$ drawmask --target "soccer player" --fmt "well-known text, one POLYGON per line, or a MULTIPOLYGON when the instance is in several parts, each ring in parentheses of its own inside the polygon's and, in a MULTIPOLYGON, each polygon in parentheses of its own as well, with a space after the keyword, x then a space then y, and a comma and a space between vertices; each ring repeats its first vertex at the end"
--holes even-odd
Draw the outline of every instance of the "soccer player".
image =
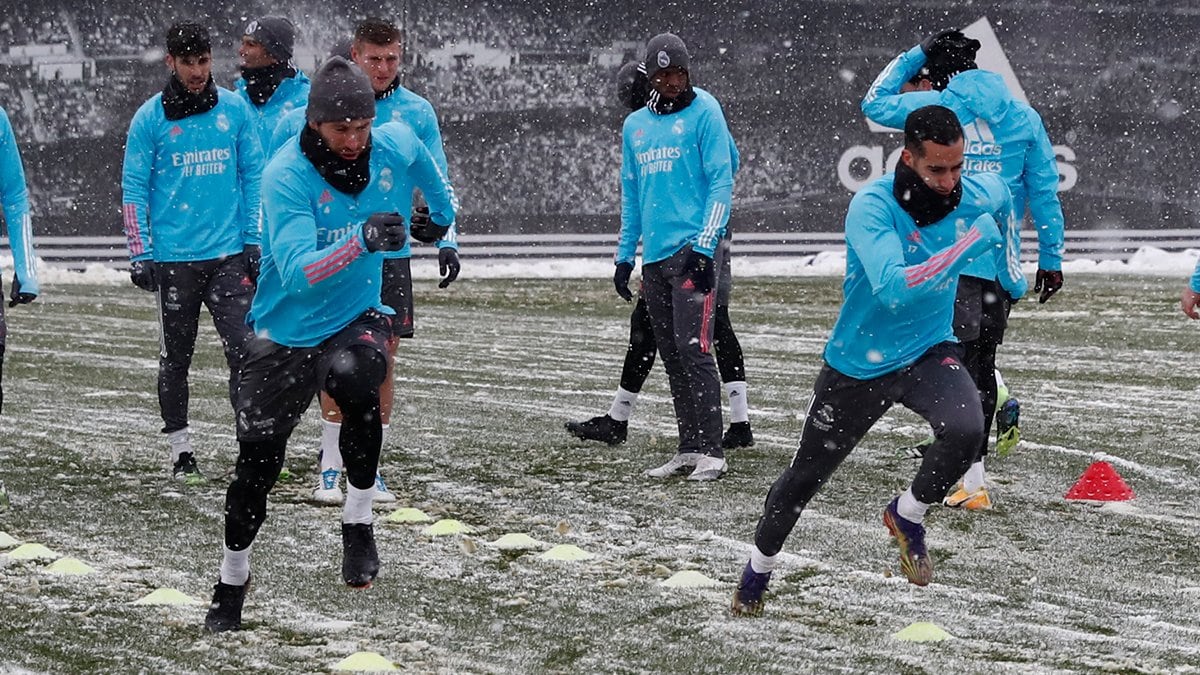
POLYGON ((615 260, 614 285, 621 296, 626 298, 639 240, 643 248, 642 288, 656 344, 668 374, 679 432, 678 452, 663 465, 646 472, 650 477, 665 478, 690 469, 689 480, 705 481, 720 478, 728 468, 720 441, 722 429, 720 382, 711 350, 717 270, 721 265, 719 244, 726 229, 733 185, 733 163, 730 151, 729 131, 718 104, 700 102, 689 78, 690 57, 681 38, 666 32, 649 40, 645 62, 651 89, 646 106, 626 116, 623 128, 622 159, 622 222, 615 260))
POLYGON ((245 358, 237 403, 239 452, 234 479, 227 490, 223 561, 205 625, 212 633, 240 629, 243 604, 250 576, 250 547, 266 515, 267 497, 283 465, 287 439, 317 392, 324 389, 345 414, 338 440, 349 483, 342 514, 342 581, 354 588, 370 587, 380 567, 373 531, 371 504, 382 438, 380 387, 384 381, 393 310, 380 300, 383 252, 399 250, 405 243, 408 228, 397 210, 409 208, 413 187, 423 190, 431 209, 431 221, 448 228, 455 217, 449 187, 431 154, 406 125, 392 124, 372 129, 376 106, 369 80, 357 66, 339 57, 331 57, 314 74, 306 111, 308 122, 302 133, 279 150, 265 169, 263 199, 264 223, 262 273, 248 320, 256 333, 245 358))
POLYGON ((124 227, 131 260, 131 279, 137 287, 156 294, 161 330, 158 381, 159 404, 171 452, 174 478, 192 485, 205 481, 197 465, 188 430, 188 374, 195 346, 201 304, 207 306, 220 337, 229 369, 229 393, 231 405, 236 392, 238 368, 251 332, 244 319, 255 289, 250 259, 257 256, 260 241, 258 218, 262 157, 252 111, 233 91, 215 86, 212 76, 211 42, 207 29, 195 23, 176 23, 167 31, 167 65, 171 73, 162 92, 149 99, 135 113, 128 132, 122 179, 124 227))
MULTIPOLYGON (((430 102, 400 85, 399 67, 402 61, 401 32, 392 22, 376 18, 368 18, 357 25, 351 45, 351 58, 370 78, 376 101, 376 127, 392 121, 408 124, 430 151, 443 175, 448 177, 448 167, 436 114, 430 102)), ((394 361, 399 339, 414 337, 414 321, 410 247, 407 242, 399 251, 385 252, 383 302, 397 312, 397 318, 393 325, 393 338, 389 341, 388 376, 381 391, 385 437, 390 425, 393 403, 394 361)), ((340 504, 344 498, 339 482, 342 472, 342 462, 338 452, 338 439, 342 417, 333 398, 321 395, 322 412, 318 484, 312 493, 315 501, 330 504, 340 504)), ((446 288, 457 279, 460 269, 456 228, 443 231, 432 228, 424 207, 414 206, 404 209, 412 214, 409 224, 411 237, 425 243, 435 243, 438 249, 439 270, 442 277, 438 288, 446 288)), ((296 111, 283 118, 273 136, 273 146, 295 135, 302 126, 303 111, 296 111)), ((376 501, 395 501, 395 496, 387 489, 381 475, 377 480, 376 501)))
MULTIPOLYGON (((587 420, 566 422, 566 430, 577 438, 616 445, 626 441, 628 421, 641 389, 654 364, 656 351, 650 320, 644 298, 640 293, 630 318, 630 335, 619 386, 608 413, 587 420)), ((717 283, 713 347, 716 351, 717 367, 729 399, 731 422, 722 439, 721 445, 725 450, 753 446, 754 442, 749 417, 743 353, 729 317, 729 301, 732 285, 730 247, 731 233, 728 229, 720 244, 722 263, 717 283)), ((634 61, 624 65, 617 74, 617 98, 634 112, 645 106, 651 90, 645 72, 644 64, 634 61)), ((715 99, 700 87, 693 87, 698 102, 704 105, 716 105, 715 99)), ((734 176, 739 168, 739 154, 731 134, 729 141, 734 176)), ((616 289, 629 302, 627 286, 616 289)))
MULTIPOLYGON (((905 145, 895 172, 871 182, 852 199, 845 221, 847 256, 843 304, 824 353, 824 364, 817 377, 797 452, 768 493, 751 554, 732 602, 735 615, 761 613, 762 597, 785 540, 806 505, 875 422, 897 402, 926 418, 937 437, 926 453, 909 489, 889 502, 882 519, 899 546, 902 571, 911 583, 922 586, 931 582, 933 566, 926 547, 923 520, 929 506, 940 501, 972 459, 985 432, 975 384, 962 364, 963 347, 955 341, 952 328, 956 278, 970 263, 985 258, 1014 258, 1018 242, 1009 190, 995 173, 961 178, 964 142, 962 129, 952 110, 930 105, 913 112, 904 123, 905 145)), ((1000 262, 1003 288, 1016 299, 1023 295, 1027 283, 1013 267, 1000 262)))
POLYGON ((234 83, 234 89, 252 108, 256 114, 255 125, 261 147, 265 150, 280 119, 292 110, 305 107, 310 84, 308 77, 290 63, 294 47, 295 27, 287 18, 272 16, 265 16, 251 21, 245 28, 238 51, 241 76, 234 83))
MULTIPOLYGON (((40 291, 36 270, 36 255, 34 251, 27 186, 21 157, 14 133, 6 111, 0 106, 0 207, 2 207, 13 258, 14 274, 11 285, 9 307, 34 302, 40 291)), ((2 374, 7 332, 4 308, 0 301, 0 410, 3 403, 2 374)), ((0 511, 7 507, 8 497, 2 482, 0 482, 0 511)))
MULTIPOLYGON (((1011 190, 1018 225, 1028 207, 1040 242, 1035 290, 1040 292, 1039 303, 1046 303, 1063 285, 1061 266, 1064 243, 1064 218, 1057 192, 1059 174, 1051 143, 1038 112, 1012 96, 1000 75, 976 68, 975 55, 981 44, 957 31, 945 31, 928 39, 897 57, 878 76, 860 105, 868 118, 885 126, 900 127, 909 113, 924 105, 939 104, 953 110, 965 130, 964 174, 999 173, 1011 190)), ((985 484, 984 462, 994 412, 999 426, 998 451, 1005 454, 1018 440, 1016 399, 1010 399, 997 414, 996 350, 1003 339, 1013 299, 1005 293, 998 279, 1004 272, 997 267, 1004 261, 984 257, 965 269, 959 281, 954 320, 955 334, 965 346, 965 363, 979 389, 986 433, 960 486, 945 502, 949 506, 975 510, 991 509, 992 501, 985 484)))

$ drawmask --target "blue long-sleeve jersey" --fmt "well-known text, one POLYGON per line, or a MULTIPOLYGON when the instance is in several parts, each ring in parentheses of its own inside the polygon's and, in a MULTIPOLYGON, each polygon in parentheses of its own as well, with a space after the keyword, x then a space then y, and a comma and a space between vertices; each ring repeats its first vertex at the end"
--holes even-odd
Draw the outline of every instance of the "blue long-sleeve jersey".
POLYGON ((159 93, 144 103, 134 115, 128 132, 122 179, 124 227, 131 259, 177 262, 215 259, 240 253, 245 245, 260 243, 259 220, 260 185, 263 160, 250 108, 232 91, 218 87, 218 101, 213 110, 174 121, 167 121, 159 93))
MULTIPOLYGON (((986 70, 970 70, 954 76, 944 91, 899 93, 902 85, 917 74, 925 63, 924 52, 917 46, 898 56, 878 76, 861 103, 864 114, 873 121, 889 127, 902 128, 907 115, 917 108, 935 104, 952 109, 964 127, 965 145, 964 175, 987 172, 1002 174, 1011 192, 1018 221, 1023 218, 1027 206, 1035 226, 1039 244, 1038 267, 1047 270, 1060 270, 1064 246, 1064 218, 1057 192, 1059 177, 1054 151, 1040 116, 1033 108, 1012 96, 1000 75, 986 70)), ((987 279, 996 279, 996 274, 983 260, 965 270, 965 274, 987 279)))
POLYGON ((969 263, 983 259, 1000 260, 1001 284, 1015 298, 1024 294, 1026 282, 1015 262, 1019 234, 1012 214, 1011 194, 1000 176, 991 173, 962 178, 963 193, 959 206, 940 221, 919 227, 893 196, 894 173, 874 180, 853 197, 845 221, 847 254, 843 304, 824 353, 825 362, 840 372, 858 379, 872 379, 911 365, 934 344, 954 340, 952 321, 958 276, 969 263))
POLYGON ((21 156, 9 118, 5 110, 0 107, 0 204, 3 208, 5 221, 14 263, 14 271, 24 293, 41 294, 36 272, 36 256, 34 252, 28 194, 21 156))
POLYGON ((270 146, 273 133, 281 118, 293 110, 306 107, 311 81, 302 71, 297 70, 294 76, 282 80, 269 99, 261 106, 254 105, 247 90, 245 78, 239 77, 234 81, 234 90, 251 109, 254 113, 255 127, 264 155, 269 157, 267 150, 270 146))
MULTIPOLYGON (((376 101, 376 115, 372 126, 377 127, 393 122, 402 122, 408 124, 421 142, 425 145, 449 184, 449 173, 438 120, 432 105, 425 98, 399 85, 388 97, 376 101)), ((283 116, 273 131, 267 152, 269 157, 291 139, 297 136, 306 124, 305 105, 283 116)), ((458 250, 457 227, 452 226, 445 236, 436 242, 437 249, 449 247, 458 250)), ((385 254, 387 258, 411 258, 411 247, 407 242, 402 250, 385 254)))
POLYGON ((615 263, 634 262, 638 241, 642 242, 643 263, 653 263, 666 259, 686 246, 711 257, 727 226, 733 187, 733 164, 730 135, 722 110, 715 100, 708 96, 707 101, 695 102, 677 113, 657 115, 646 107, 630 113, 623 124, 622 163, 622 220, 615 263))
POLYGON ((409 207, 414 186, 425 194, 435 223, 454 223, 455 212, 449 185, 430 153, 406 124, 389 124, 371 130, 370 182, 358 196, 343 193, 330 186, 301 151, 298 136, 284 145, 269 162, 264 174, 263 206, 264 218, 263 253, 257 291, 246 319, 256 333, 287 347, 310 347, 327 339, 368 309, 394 313, 380 301, 383 254, 367 252, 361 226, 372 213, 400 211, 409 207))

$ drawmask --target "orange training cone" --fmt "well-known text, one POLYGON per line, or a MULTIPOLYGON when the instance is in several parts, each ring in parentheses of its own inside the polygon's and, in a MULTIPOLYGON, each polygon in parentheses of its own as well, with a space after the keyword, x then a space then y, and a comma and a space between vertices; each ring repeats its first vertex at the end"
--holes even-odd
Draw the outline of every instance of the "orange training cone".
POLYGON ((1085 470, 1079 479, 1063 497, 1068 500, 1111 501, 1126 501, 1134 498, 1135 494, 1111 465, 1104 461, 1096 461, 1085 470))

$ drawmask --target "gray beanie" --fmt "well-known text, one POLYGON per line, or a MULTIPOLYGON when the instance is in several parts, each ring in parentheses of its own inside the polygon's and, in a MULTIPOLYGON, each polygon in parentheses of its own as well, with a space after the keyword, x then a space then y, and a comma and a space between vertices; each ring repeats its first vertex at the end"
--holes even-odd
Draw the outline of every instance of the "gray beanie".
POLYGON ((664 69, 672 67, 679 67, 686 71, 690 69, 690 58, 684 43, 679 37, 671 33, 664 33, 651 38, 647 45, 647 51, 645 61, 645 66, 647 78, 653 78, 658 71, 664 69))
POLYGON ((306 113, 307 120, 316 123, 371 118, 375 117, 375 95, 369 78, 358 66, 339 56, 332 56, 323 63, 312 77, 306 113))
POLYGON ((274 16, 266 16, 251 21, 246 27, 244 34, 262 45, 270 56, 281 62, 287 62, 292 58, 295 35, 295 28, 291 21, 286 18, 274 16))

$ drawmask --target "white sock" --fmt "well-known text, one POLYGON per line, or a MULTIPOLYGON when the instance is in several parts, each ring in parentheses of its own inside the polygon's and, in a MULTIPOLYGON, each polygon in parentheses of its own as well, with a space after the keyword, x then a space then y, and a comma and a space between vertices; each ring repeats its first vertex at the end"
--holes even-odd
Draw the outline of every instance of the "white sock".
POLYGON ((386 445, 390 430, 390 424, 382 424, 381 443, 381 452, 386 445))
POLYGON ((347 482, 347 491, 343 511, 342 522, 350 524, 369 524, 373 522, 373 516, 371 508, 372 500, 375 490, 374 485, 366 489, 359 489, 347 482))
POLYGON ((726 383, 725 387, 728 395, 732 423, 744 422, 748 422, 747 382, 743 381, 732 382, 726 383))
POLYGON ((617 421, 628 421, 639 394, 625 390, 619 386, 607 416, 617 421))
POLYGON ((342 470, 343 462, 339 447, 341 427, 340 423, 321 419, 320 472, 331 468, 342 470))
POLYGON ((897 510, 900 516, 914 523, 922 523, 925 515, 930 506, 918 501, 913 494, 911 487, 899 496, 897 510))
POLYGON ((995 378, 998 388, 1002 388, 1006 386, 1005 385, 1003 378, 999 369, 994 370, 995 378))
POLYGON ((779 565, 779 554, 768 556, 760 552, 756 545, 751 550, 750 565, 754 572, 761 574, 769 573, 775 570, 779 565))
POLYGON ((168 433, 167 438, 171 450, 172 462, 177 461, 182 453, 193 453, 193 449, 190 443, 189 434, 189 430, 186 426, 185 428, 168 433))
POLYGON ((963 489, 969 493, 977 491, 985 486, 985 475, 984 460, 981 459, 970 466, 962 478, 963 489))
POLYGON ((234 551, 225 546, 223 558, 220 568, 220 582, 236 586, 241 586, 247 583, 250 571, 249 560, 251 548, 249 547, 240 551, 234 551))

